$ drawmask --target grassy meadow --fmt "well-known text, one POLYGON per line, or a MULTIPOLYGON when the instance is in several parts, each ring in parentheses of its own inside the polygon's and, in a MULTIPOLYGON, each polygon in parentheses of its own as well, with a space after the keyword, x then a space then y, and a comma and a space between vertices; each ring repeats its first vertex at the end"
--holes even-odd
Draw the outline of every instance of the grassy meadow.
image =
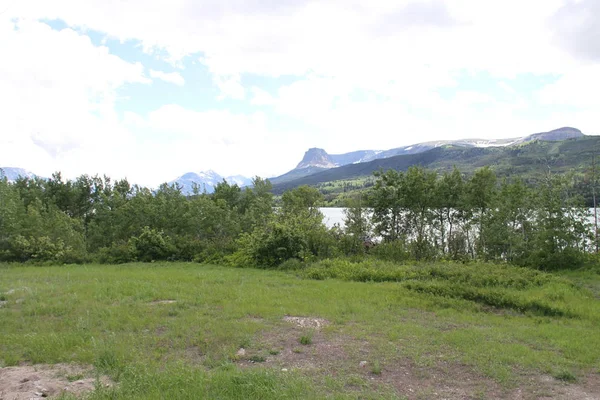
POLYGON ((95 374, 109 376, 116 384, 110 388, 98 386, 90 399, 174 398, 181 399, 286 399, 325 398, 344 399, 515 398, 517 393, 523 398, 583 398, 600 394, 600 271, 592 269, 558 274, 549 274, 521 268, 481 263, 459 264, 451 263, 398 265, 366 261, 324 261, 293 271, 246 269, 190 263, 165 263, 110 265, 49 266, 0 265, 0 367, 28 364, 75 363, 94 366, 95 374))

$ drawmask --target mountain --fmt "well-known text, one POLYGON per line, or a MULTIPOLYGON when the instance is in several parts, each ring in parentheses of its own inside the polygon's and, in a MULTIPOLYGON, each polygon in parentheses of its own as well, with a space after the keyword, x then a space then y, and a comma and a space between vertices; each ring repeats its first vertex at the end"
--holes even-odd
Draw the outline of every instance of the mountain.
POLYGON ((523 139, 523 142, 527 142, 536 140, 549 141, 561 141, 569 139, 580 138, 585 136, 579 129, 567 127, 557 129, 549 132, 545 132, 533 134, 528 136, 523 139))
MULTIPOLYGON (((474 139, 444 140, 425 142, 382 151, 372 150, 364 150, 336 155, 329 155, 324 149, 312 148, 307 151, 295 170, 302 171, 292 175, 297 178, 301 176, 306 176, 322 170, 353 164, 360 163, 402 155, 422 153, 438 147, 447 146, 454 146, 468 148, 504 147, 536 140, 551 141, 559 141, 568 139, 579 138, 585 136, 579 129, 566 127, 547 132, 537 133, 520 138, 498 139, 474 139), (312 166, 313 170, 309 170, 312 166)), ((281 182, 278 178, 274 178, 274 182, 281 182)))
POLYGON ((29 178, 34 178, 38 176, 33 173, 22 168, 6 167, 0 167, 0 175, 6 176, 9 182, 13 182, 20 177, 29 178))
POLYGON ((252 179, 240 175, 224 177, 211 170, 196 173, 194 172, 189 172, 168 183, 171 184, 179 184, 182 188, 182 193, 188 195, 193 194, 195 185, 199 187, 200 192, 206 191, 208 193, 212 193, 216 185, 224 180, 231 184, 231 185, 236 184, 241 187, 252 184, 252 179))
POLYGON ((300 162, 295 169, 304 169, 310 167, 322 168, 324 169, 329 168, 333 168, 340 165, 333 161, 333 160, 325 150, 317 148, 310 148, 305 154, 303 158, 300 162))
POLYGON ((484 166, 491 166, 499 176, 519 176, 528 178, 546 173, 549 168, 554 172, 583 171, 591 165, 593 153, 600 150, 600 136, 587 136, 573 128, 562 128, 554 131, 534 134, 522 138, 497 141, 486 141, 468 140, 453 142, 431 142, 431 147, 427 150, 409 154, 402 154, 385 158, 380 158, 367 162, 346 165, 321 171, 285 182, 274 183, 274 193, 280 193, 288 189, 302 185, 316 185, 327 182, 342 180, 354 180, 361 177, 371 176, 373 172, 383 169, 407 170, 412 164, 446 172, 456 166, 463 172, 467 173, 484 166))

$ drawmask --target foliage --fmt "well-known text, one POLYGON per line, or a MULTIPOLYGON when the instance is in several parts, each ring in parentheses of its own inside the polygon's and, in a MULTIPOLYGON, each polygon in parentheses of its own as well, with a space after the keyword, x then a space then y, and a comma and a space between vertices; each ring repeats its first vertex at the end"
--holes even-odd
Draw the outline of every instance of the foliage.
POLYGON ((471 264, 444 263, 438 264, 422 264, 414 265, 375 261, 354 262, 339 259, 326 260, 310 265, 300 272, 301 276, 319 280, 335 278, 351 281, 368 282, 401 282, 404 288, 415 292, 428 294, 445 298, 454 298, 470 301, 480 305, 538 315, 560 317, 574 317, 579 315, 578 311, 570 307, 568 299, 577 295, 579 290, 572 283, 548 274, 529 269, 509 266, 483 263, 471 264))
POLYGON ((139 236, 130 238, 129 244, 137 260, 146 262, 160 260, 166 260, 172 257, 175 252, 175 248, 172 244, 169 237, 165 236, 164 232, 145 226, 139 236))
POLYGON ((318 207, 325 200, 318 189, 305 185, 283 193, 278 209, 274 207, 271 183, 258 177, 254 178, 252 187, 242 188, 223 181, 216 186, 214 194, 198 193, 186 198, 177 186, 164 184, 154 191, 126 182, 84 175, 74 180, 64 180, 58 172, 47 180, 22 178, 13 183, 0 178, 0 261, 71 263, 95 260, 107 263, 122 263, 132 261, 182 260, 275 268, 291 259, 303 263, 342 255, 359 258, 370 257, 400 262, 410 259, 432 261, 445 259, 466 262, 474 259, 506 262, 545 270, 575 268, 581 265, 594 248, 590 224, 586 217, 581 197, 576 194, 577 176, 549 174, 535 186, 518 179, 504 179, 499 182, 494 171, 486 167, 464 176, 457 167, 442 174, 412 165, 405 171, 378 171, 371 180, 369 192, 347 196, 344 227, 327 228, 318 207))
POLYGON ((323 216, 316 206, 320 194, 314 188, 301 187, 285 193, 283 197, 283 206, 275 216, 265 224, 256 226, 253 232, 242 234, 238 241, 238 251, 229 259, 233 264, 246 266, 275 267, 288 260, 295 259, 303 261, 334 255, 336 245, 334 237, 322 222, 323 216))

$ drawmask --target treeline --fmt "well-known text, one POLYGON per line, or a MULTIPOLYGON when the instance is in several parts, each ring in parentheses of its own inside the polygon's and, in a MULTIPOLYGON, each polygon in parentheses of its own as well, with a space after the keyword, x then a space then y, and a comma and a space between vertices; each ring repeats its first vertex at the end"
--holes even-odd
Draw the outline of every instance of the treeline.
POLYGON ((0 261, 23 262, 79 263, 88 262, 119 263, 135 261, 174 260, 221 263, 258 267, 298 266, 307 261, 337 257, 375 257, 394 261, 446 259, 461 260, 477 259, 498 260, 544 269, 575 267, 584 261, 587 253, 595 249, 593 231, 581 202, 573 193, 572 186, 565 177, 550 176, 533 189, 519 180, 498 182, 492 170, 485 167, 466 179, 458 170, 443 175, 414 166, 406 172, 391 171, 375 173, 375 183, 368 195, 352 199, 346 211, 346 228, 327 228, 318 207, 324 199, 317 189, 305 186, 285 192, 275 208, 270 181, 255 177, 252 187, 243 189, 224 181, 217 185, 213 194, 200 193, 185 197, 177 186, 164 184, 154 191, 122 180, 113 182, 107 177, 82 176, 74 180, 65 180, 57 173, 51 179, 21 178, 12 184, 0 176, 0 261))
POLYGON ((549 174, 534 186, 528 186, 520 179, 498 181, 494 172, 487 167, 478 170, 466 180, 458 169, 442 174, 414 167, 404 173, 391 170, 384 173, 376 173, 377 180, 368 200, 373 210, 371 221, 373 232, 383 238, 390 250, 415 259, 449 258, 456 260, 478 259, 507 261, 514 264, 545 269, 569 268, 581 265, 585 258, 585 254, 596 251, 594 230, 589 212, 580 196, 574 194, 572 182, 568 177, 549 174))

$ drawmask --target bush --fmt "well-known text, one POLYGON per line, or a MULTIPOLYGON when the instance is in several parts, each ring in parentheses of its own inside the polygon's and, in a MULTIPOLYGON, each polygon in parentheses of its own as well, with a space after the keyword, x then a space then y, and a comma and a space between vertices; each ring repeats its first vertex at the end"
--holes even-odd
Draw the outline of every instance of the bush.
POLYGON ((227 238, 223 238, 221 239, 204 240, 200 242, 202 247, 202 251, 196 255, 193 259, 194 262, 219 264, 226 263, 232 255, 237 249, 236 243, 233 239, 227 238))
POLYGON ((100 248, 97 254, 97 258, 100 263, 107 264, 121 264, 130 262, 135 261, 135 252, 129 243, 121 242, 117 243, 114 243, 109 247, 100 248))
POLYGON ((451 236, 448 239, 448 251, 447 255, 451 260, 458 261, 465 261, 469 259, 469 255, 468 251, 466 235, 462 232, 453 232, 451 236))
POLYGON ((317 259, 335 256, 338 252, 336 237, 321 222, 320 218, 306 214, 300 213, 296 215, 282 214, 264 226, 257 227, 250 233, 242 234, 237 242, 237 251, 231 256, 226 258, 234 266, 253 266, 265 268, 274 268, 288 260, 295 259, 304 262, 309 262, 317 259))
POLYGON ((395 240, 397 241, 384 242, 377 245, 371 249, 370 254, 377 258, 381 260, 396 262, 403 262, 410 259, 410 252, 407 250, 404 242, 400 240, 395 240))
POLYGON ((299 270, 304 268, 305 267, 305 263, 297 259, 293 258, 285 261, 281 264, 279 265, 279 269, 284 270, 299 270))
POLYGON ((525 266, 547 271, 552 271, 568 269, 577 269, 583 266, 586 260, 586 254, 579 250, 571 247, 567 247, 561 251, 549 252, 542 250, 532 251, 527 257, 520 260, 514 260, 519 264, 525 266))
POLYGON ((365 254, 365 248, 364 241, 358 237, 354 235, 350 234, 340 234, 338 241, 338 245, 339 251, 343 254, 347 256, 359 256, 365 254))
POLYGON ((156 260, 166 260, 173 257, 176 252, 176 248, 172 243, 169 237, 162 232, 155 229, 152 229, 146 226, 138 237, 134 237, 129 240, 129 243, 137 260, 145 262, 148 262, 156 260))
POLYGON ((174 248, 174 252, 173 257, 175 260, 188 261, 193 261, 200 258, 206 247, 204 243, 200 240, 190 236, 175 236, 172 240, 174 248))
POLYGON ((39 262, 80 263, 85 262, 86 258, 83 251, 74 248, 65 243, 62 239, 52 239, 48 236, 34 237, 25 237, 21 235, 15 235, 3 243, 3 248, 0 252, 0 260, 24 262, 28 261, 39 262))

